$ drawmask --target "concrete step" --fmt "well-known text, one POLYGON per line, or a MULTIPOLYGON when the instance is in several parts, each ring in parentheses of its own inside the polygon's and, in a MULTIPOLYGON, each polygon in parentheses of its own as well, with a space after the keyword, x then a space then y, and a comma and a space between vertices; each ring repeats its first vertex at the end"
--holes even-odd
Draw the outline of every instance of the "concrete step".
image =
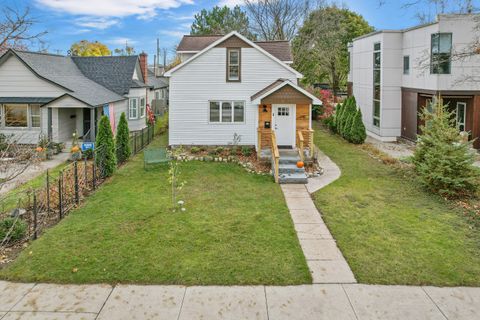
POLYGON ((280 164, 279 168, 279 172, 280 174, 299 173, 305 173, 305 169, 303 168, 298 168, 296 164, 280 164))
POLYGON ((294 157, 290 156, 286 157, 288 156, 283 157, 281 156, 279 160, 279 162, 281 165, 286 164, 295 164, 301 159, 298 156, 294 157))
POLYGON ((307 180, 307 175, 304 173, 294 173, 290 174, 280 174, 279 179, 279 183, 282 184, 306 184, 308 179, 307 180))

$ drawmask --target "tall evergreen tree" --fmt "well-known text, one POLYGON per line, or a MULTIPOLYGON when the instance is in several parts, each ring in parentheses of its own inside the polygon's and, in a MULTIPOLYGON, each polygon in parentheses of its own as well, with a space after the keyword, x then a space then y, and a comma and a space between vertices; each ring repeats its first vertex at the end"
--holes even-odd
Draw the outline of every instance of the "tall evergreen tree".
POLYGON ((353 118, 352 123, 350 130, 349 137, 349 141, 355 144, 361 144, 365 141, 367 136, 366 133, 366 129, 363 122, 362 118, 362 114, 360 109, 359 107, 353 118))
POLYGON ((116 141, 116 152, 117 162, 120 164, 125 162, 129 158, 131 154, 130 145, 130 140, 128 123, 124 112, 122 112, 119 123, 117 129, 115 143, 116 141))
POLYGON ((115 145, 109 119, 107 116, 102 116, 99 123, 98 134, 96 138, 96 147, 95 145, 96 153, 96 164, 99 168, 102 177, 107 177, 111 176, 114 172, 117 164, 115 149, 115 145))
POLYGON ((422 183, 427 189, 445 196, 458 196, 468 194, 473 194, 477 188, 477 180, 479 176, 479 171, 472 166, 475 160, 475 155, 471 148, 472 142, 464 141, 460 133, 456 127, 454 114, 448 111, 441 98, 435 98, 432 102, 430 108, 426 108, 422 111, 421 118, 425 123, 421 128, 421 133, 418 137, 418 141, 413 160, 416 170, 422 183))

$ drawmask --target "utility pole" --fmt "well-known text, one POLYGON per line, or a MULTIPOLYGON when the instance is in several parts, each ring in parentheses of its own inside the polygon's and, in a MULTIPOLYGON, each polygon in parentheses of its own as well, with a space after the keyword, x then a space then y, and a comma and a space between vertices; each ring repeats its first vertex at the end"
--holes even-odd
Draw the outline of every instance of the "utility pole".
POLYGON ((155 76, 159 76, 158 71, 159 67, 160 55, 159 38, 157 38, 157 47, 156 64, 157 68, 155 70, 155 76))

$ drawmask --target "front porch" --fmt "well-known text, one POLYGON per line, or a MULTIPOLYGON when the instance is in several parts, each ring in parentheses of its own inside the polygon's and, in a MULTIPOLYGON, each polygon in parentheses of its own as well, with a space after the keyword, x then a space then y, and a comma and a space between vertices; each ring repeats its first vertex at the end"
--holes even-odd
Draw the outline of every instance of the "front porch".
POLYGON ((314 143, 313 145, 314 131, 312 127, 311 110, 313 104, 321 104, 320 100, 300 87, 288 80, 279 79, 253 96, 252 100, 258 107, 257 141, 256 143, 258 158, 272 161, 273 174, 277 183, 295 183, 299 181, 306 183, 305 171, 295 169, 292 165, 299 161, 304 162, 313 159, 314 143), (286 149, 291 151, 281 151, 286 149))

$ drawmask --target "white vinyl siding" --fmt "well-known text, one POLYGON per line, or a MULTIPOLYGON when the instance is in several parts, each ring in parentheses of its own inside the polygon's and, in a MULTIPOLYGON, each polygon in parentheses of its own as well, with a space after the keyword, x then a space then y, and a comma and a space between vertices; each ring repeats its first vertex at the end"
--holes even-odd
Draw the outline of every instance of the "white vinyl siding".
MULTIPOLYGON (((225 82, 226 48, 213 48, 172 74, 170 81, 169 94, 169 145, 226 145, 232 142, 235 133, 241 136, 241 145, 256 145, 258 106, 251 103, 251 96, 280 78, 285 78, 297 83, 296 75, 254 48, 242 48, 241 82, 225 82), (212 125, 210 121, 210 101, 245 101, 244 122, 217 125, 212 125)), ((235 111, 233 116, 235 120, 235 111)))

